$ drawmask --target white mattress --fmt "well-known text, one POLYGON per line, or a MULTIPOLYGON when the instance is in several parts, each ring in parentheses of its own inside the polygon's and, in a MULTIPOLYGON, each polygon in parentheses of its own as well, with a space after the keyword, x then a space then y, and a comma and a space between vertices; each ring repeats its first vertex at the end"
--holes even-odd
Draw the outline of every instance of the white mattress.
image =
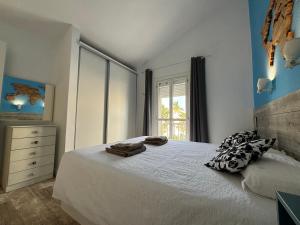
MULTIPOLYGON (((248 225, 261 225, 276 224, 276 206, 275 201, 244 191, 241 186, 241 177, 212 170, 202 165, 216 154, 216 145, 190 142, 182 142, 170 141, 165 145, 158 147, 147 146, 147 150, 139 155, 127 158, 118 157, 105 152, 106 144, 70 152, 64 154, 55 182, 53 196, 71 206, 95 224, 108 225, 195 225, 210 224, 235 225, 239 224, 248 225)), ((129 140, 135 142, 144 139, 141 137, 129 140)))

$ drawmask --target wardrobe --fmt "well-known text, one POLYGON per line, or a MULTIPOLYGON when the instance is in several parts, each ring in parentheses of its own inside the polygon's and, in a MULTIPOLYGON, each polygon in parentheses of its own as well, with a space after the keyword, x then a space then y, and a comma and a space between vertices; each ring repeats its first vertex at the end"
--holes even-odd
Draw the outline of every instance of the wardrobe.
POLYGON ((75 149, 88 147, 106 143, 122 141, 135 136, 136 126, 136 94, 137 80, 136 73, 131 69, 90 47, 84 44, 80 49, 78 76, 77 99, 75 142, 75 149))

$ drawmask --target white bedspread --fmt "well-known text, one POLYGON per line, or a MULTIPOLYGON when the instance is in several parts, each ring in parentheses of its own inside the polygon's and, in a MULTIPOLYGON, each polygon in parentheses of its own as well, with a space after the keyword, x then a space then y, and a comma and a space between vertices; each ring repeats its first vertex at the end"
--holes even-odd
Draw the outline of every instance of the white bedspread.
MULTIPOLYGON (((53 196, 71 206, 92 222, 103 225, 200 225, 204 224, 215 225, 235 225, 239 224, 248 225, 263 225, 276 224, 276 206, 275 201, 243 191, 240 176, 222 173, 208 168, 202 165, 216 154, 216 145, 199 143, 170 141, 165 145, 158 147, 147 145, 147 150, 139 155, 127 158, 118 157, 105 152, 106 145, 101 145, 86 149, 78 150, 64 154, 55 182, 53 196)), ((143 137, 129 140, 137 142, 143 137)))

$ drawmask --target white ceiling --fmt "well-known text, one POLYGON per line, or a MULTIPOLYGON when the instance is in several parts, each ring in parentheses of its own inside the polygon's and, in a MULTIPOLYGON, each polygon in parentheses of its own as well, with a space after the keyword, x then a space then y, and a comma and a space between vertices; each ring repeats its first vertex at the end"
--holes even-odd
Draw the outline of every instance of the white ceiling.
POLYGON ((137 66, 144 63, 156 55, 194 26, 201 22, 208 14, 215 13, 214 9, 218 8, 222 8, 222 4, 226 4, 225 0, 0 0, 0 14, 4 14, 18 18, 22 18, 23 23, 30 22, 32 27, 38 22, 33 23, 34 18, 38 18, 44 22, 50 20, 74 25, 80 30, 82 37, 106 52, 133 66, 137 66), (24 20, 26 14, 28 18, 24 20))

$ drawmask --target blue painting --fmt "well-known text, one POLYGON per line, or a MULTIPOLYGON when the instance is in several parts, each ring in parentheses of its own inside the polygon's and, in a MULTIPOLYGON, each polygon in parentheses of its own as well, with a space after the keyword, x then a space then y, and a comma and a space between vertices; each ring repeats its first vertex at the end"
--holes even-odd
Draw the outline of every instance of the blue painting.
POLYGON ((3 78, 3 84, 1 98, 1 103, 0 112, 10 113, 8 112, 18 113, 43 114, 44 110, 45 86, 45 84, 37 82, 21 79, 6 75, 3 78))

